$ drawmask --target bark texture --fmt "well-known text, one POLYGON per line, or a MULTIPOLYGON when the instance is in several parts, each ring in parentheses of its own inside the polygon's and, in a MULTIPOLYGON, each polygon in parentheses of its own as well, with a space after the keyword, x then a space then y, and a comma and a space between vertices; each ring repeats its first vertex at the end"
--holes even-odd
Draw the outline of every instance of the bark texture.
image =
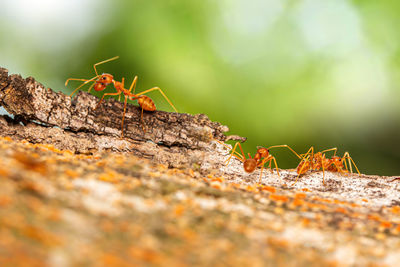
MULTIPOLYGON (((223 134, 228 131, 228 127, 216 122, 210 121, 206 115, 202 114, 193 115, 160 111, 144 112, 143 118, 146 132, 143 131, 140 118, 142 110, 137 106, 127 104, 124 126, 124 138, 120 138, 121 134, 121 123, 123 111, 123 104, 114 99, 106 100, 95 110, 99 99, 91 94, 80 91, 73 99, 61 92, 56 93, 51 89, 44 86, 31 77, 24 79, 19 75, 8 75, 8 70, 0 67, 0 104, 11 114, 15 115, 15 121, 4 117, 0 118, 2 136, 8 135, 18 139, 27 139, 34 143, 46 143, 53 144, 59 149, 66 149, 78 153, 94 153, 105 150, 123 152, 130 152, 143 157, 154 159, 161 163, 167 164, 173 168, 195 163, 201 166, 208 155, 214 151, 211 140, 225 141, 227 139, 245 140, 243 137, 235 136, 227 137, 223 134), (21 120, 25 126, 20 125, 21 120)), ((213 167, 218 168, 218 163, 213 167)))

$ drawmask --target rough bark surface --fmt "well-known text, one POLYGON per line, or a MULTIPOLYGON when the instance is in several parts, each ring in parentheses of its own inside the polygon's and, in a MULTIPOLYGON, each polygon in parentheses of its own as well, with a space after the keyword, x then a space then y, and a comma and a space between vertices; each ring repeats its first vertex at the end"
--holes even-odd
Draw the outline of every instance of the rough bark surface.
MULTIPOLYGON (((95 153, 99 151, 131 152, 139 156, 150 158, 173 167, 191 166, 193 164, 203 166, 210 153, 215 153, 210 141, 215 140, 223 141, 227 138, 232 139, 243 140, 244 138, 237 136, 226 137, 224 133, 228 131, 228 127, 216 122, 210 121, 206 115, 202 114, 193 115, 160 111, 144 112, 143 118, 146 132, 143 131, 140 118, 142 109, 133 105, 127 105, 124 126, 124 138, 119 138, 121 134, 121 122, 123 111, 123 103, 119 102, 114 99, 106 100, 95 110, 99 98, 85 92, 79 92, 74 99, 60 92, 56 93, 51 89, 44 86, 31 77, 24 79, 19 75, 9 75, 6 69, 0 67, 0 103, 7 111, 15 116, 16 120, 0 118, 2 136, 11 136, 18 139, 26 139, 36 143, 46 143, 53 144, 59 149, 65 149, 80 153, 95 153), (21 120, 25 126, 18 124, 21 120)), ((217 163, 212 167, 217 168, 221 165, 217 163)))
MULTIPOLYGON (((99 108, 95 109, 98 102, 98 98, 88 93, 80 91, 74 99, 60 92, 56 93, 51 89, 44 86, 31 77, 24 79, 19 75, 8 75, 8 71, 0 67, 0 103, 10 113, 25 119, 40 122, 50 126, 55 126, 75 132, 90 132, 100 135, 109 135, 117 137, 121 135, 121 122, 123 111, 123 103, 113 99, 103 102, 99 108)), ((128 105, 126 110, 124 138, 140 141, 150 141, 168 146, 181 146, 190 149, 199 149, 206 148, 211 138, 224 141, 226 137, 224 133, 228 131, 228 127, 209 120, 207 116, 203 114, 193 115, 160 111, 144 112, 143 118, 146 132, 141 128, 141 110, 138 106, 128 105)))

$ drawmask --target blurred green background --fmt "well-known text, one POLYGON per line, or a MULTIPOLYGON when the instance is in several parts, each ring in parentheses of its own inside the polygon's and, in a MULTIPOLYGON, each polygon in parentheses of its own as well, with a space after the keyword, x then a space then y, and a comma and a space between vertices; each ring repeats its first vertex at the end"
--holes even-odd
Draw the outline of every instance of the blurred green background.
MULTIPOLYGON (((104 0, 2 0, 0 4, 0 66, 8 68, 10 72, 33 77, 57 91, 71 92, 78 84, 72 83, 67 88, 63 85, 67 78, 88 78, 94 76, 93 63, 119 55, 120 59, 100 66, 98 71, 112 73, 118 81, 125 76, 128 86, 135 75, 139 76, 137 91, 160 86, 181 113, 206 113, 211 119, 229 126, 230 133, 248 137, 243 149, 254 154, 257 145, 267 146, 286 143, 302 154, 312 145, 319 150, 337 146, 341 155, 348 150, 361 171, 369 174, 396 175, 400 173, 399 110, 400 56, 400 2, 392 0, 385 1, 367 0, 360 1, 332 0, 222 0, 216 1, 160 0, 118 1, 104 0)), ((277 157, 280 168, 295 168, 298 161, 290 152, 280 149, 271 152, 277 157)), ((149 94, 156 102, 158 109, 173 111, 158 93, 149 94)))

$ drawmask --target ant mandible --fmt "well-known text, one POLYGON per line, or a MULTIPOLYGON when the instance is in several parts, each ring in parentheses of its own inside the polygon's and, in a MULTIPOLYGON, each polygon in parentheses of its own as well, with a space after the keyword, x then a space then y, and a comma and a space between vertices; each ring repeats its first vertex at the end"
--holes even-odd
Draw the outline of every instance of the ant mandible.
POLYGON ((95 108, 96 110, 103 100, 106 95, 119 95, 119 101, 122 93, 125 95, 124 108, 121 125, 121 136, 123 136, 123 129, 124 119, 126 111, 127 99, 137 100, 139 105, 142 108, 141 115, 142 128, 144 132, 146 132, 144 127, 143 118, 143 110, 150 111, 155 111, 156 107, 153 100, 149 97, 144 95, 145 94, 155 90, 158 90, 171 106, 175 112, 178 112, 174 106, 168 98, 164 93, 159 87, 154 87, 144 91, 138 94, 134 94, 137 80, 137 76, 136 75, 131 85, 129 90, 124 88, 124 77, 121 82, 116 81, 111 74, 105 73, 99 75, 95 66, 120 58, 117 56, 94 64, 94 68, 96 76, 90 79, 79 79, 73 78, 67 79, 65 85, 67 85, 70 80, 85 81, 72 92, 70 96, 71 96, 79 89, 86 84, 90 82, 94 82, 89 88, 88 93, 93 88, 97 91, 102 91, 111 83, 113 83, 114 87, 117 91, 116 93, 105 93, 95 108))
POLYGON ((333 172, 345 173, 349 172, 349 167, 351 173, 353 173, 352 164, 356 169, 358 174, 361 175, 355 163, 348 152, 344 153, 343 157, 336 156, 337 148, 332 148, 321 151, 314 154, 314 148, 310 146, 310 149, 305 153, 296 169, 298 175, 293 185, 297 183, 298 178, 303 174, 310 170, 320 170, 322 167, 323 175, 323 184, 325 185, 324 177, 325 175, 325 170, 333 172), (326 158, 326 152, 333 151, 335 152, 331 158, 326 158))
POLYGON ((250 173, 254 172, 257 167, 261 167, 259 182, 260 183, 262 178, 262 174, 265 164, 269 162, 269 166, 268 168, 272 171, 271 165, 273 160, 279 178, 282 182, 279 172, 278 166, 275 157, 269 153, 270 148, 285 147, 292 151, 297 157, 301 158, 290 146, 286 145, 279 145, 271 146, 267 148, 258 146, 256 154, 252 158, 249 152, 247 159, 239 142, 236 142, 235 146, 234 146, 230 155, 225 164, 228 165, 232 157, 233 156, 239 159, 243 163, 243 167, 246 172, 250 173), (241 153, 235 152, 238 145, 241 153))

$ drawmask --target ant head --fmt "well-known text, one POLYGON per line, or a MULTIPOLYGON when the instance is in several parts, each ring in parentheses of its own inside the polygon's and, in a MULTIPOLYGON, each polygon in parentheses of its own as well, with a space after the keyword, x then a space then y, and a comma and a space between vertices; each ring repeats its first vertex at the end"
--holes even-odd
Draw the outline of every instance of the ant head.
POLYGON ((334 162, 340 164, 342 162, 342 158, 341 158, 337 156, 334 156, 330 159, 334 162))
POLYGON ((266 157, 269 155, 269 150, 266 148, 258 146, 257 148, 257 152, 260 156, 265 158, 266 157))
POLYGON ((113 82, 113 75, 105 73, 104 73, 101 75, 100 76, 98 81, 101 83, 108 84, 113 82))

